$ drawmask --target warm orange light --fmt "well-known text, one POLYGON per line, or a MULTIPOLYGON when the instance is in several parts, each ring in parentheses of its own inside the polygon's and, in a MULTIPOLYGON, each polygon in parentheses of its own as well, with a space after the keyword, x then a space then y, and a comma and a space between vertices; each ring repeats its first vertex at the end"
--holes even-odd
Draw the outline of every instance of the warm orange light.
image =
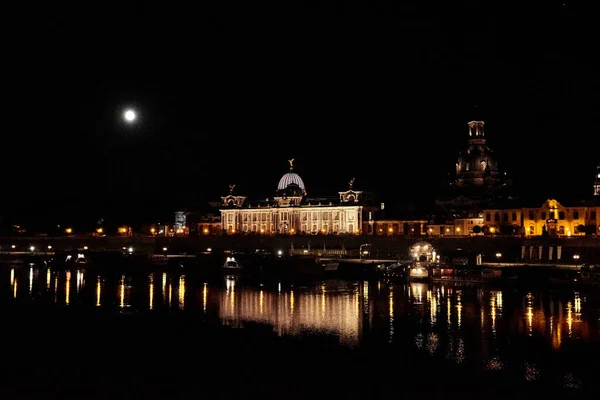
POLYGON ((490 227, 489 231, 490 233, 494 233, 495 232, 495 228, 494 227, 490 227))
POLYGON ((127 227, 119 227, 118 230, 118 232, 122 234, 127 233, 128 230, 127 227))
POLYGON ((150 231, 153 235, 156 231, 156 230, 153 226, 150 230, 150 231))
POLYGON ((459 232, 460 232, 461 228, 460 230, 460 227, 456 227, 456 231, 459 232))
POLYGON ((295 229, 293 228, 291 228, 290 232, 293 234, 295 231, 295 229))
POLYGON ((393 232, 393 228, 389 228, 388 230, 391 234, 393 232))
POLYGON ((204 228, 203 231, 206 235, 209 231, 208 228, 204 228))
POLYGON ((264 229, 261 228, 260 231, 262 233, 264 233, 264 229))
POLYGON ((66 230, 65 228, 65 232, 68 234, 71 234, 72 232, 72 228, 68 228, 66 230))
POLYGON ((429 228, 429 232, 433 232, 433 229, 431 228, 429 228))
POLYGON ((96 231, 98 234, 102 234, 103 232, 103 228, 97 228, 96 231))

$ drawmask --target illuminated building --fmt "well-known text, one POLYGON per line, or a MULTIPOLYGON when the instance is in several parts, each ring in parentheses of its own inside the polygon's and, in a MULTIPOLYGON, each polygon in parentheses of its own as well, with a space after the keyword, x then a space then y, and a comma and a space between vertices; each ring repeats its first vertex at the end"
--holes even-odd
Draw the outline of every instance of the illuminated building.
POLYGON ((230 185, 230 192, 227 196, 223 196, 220 209, 222 230, 229 234, 242 233, 265 234, 359 234, 363 232, 363 215, 372 209, 364 202, 369 197, 367 193, 353 189, 354 179, 349 182, 349 190, 338 192, 339 196, 334 198, 309 198, 303 181, 299 175, 294 173, 293 158, 290 162, 289 171, 281 177, 274 197, 263 201, 250 202, 245 196, 235 195, 234 190, 235 185, 230 185))
POLYGON ((574 202, 564 205, 551 198, 538 207, 530 208, 491 208, 485 210, 485 229, 488 234, 521 234, 525 236, 532 236, 547 235, 554 237, 582 236, 586 234, 597 233, 600 225, 600 201, 595 200, 574 202))

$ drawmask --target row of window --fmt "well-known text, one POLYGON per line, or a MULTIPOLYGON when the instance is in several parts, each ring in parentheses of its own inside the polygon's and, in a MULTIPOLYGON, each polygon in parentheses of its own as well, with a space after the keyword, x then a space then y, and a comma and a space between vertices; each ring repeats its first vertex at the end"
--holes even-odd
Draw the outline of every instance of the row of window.
MULTIPOLYGON (((314 224, 312 226, 312 230, 309 231, 309 225, 302 225, 301 232, 324 233, 340 233, 340 228, 339 224, 333 225, 333 230, 332 227, 327 225, 322 225, 320 229, 318 225, 314 224)), ((263 225, 259 226, 255 224, 251 225, 244 224, 242 227, 242 232, 265 233, 271 233, 276 231, 273 225, 263 225), (267 229, 268 226, 271 229, 267 229)), ((348 228, 348 232, 354 232, 354 225, 349 223, 348 228)), ((233 226, 229 224, 228 229, 229 232, 233 232, 233 226)))
MULTIPOLYGON (((517 212, 510 212, 512 213, 504 212, 503 215, 503 222, 509 222, 509 216, 511 221, 517 221, 517 212)), ((541 220, 552 219, 556 219, 556 211, 551 211, 547 214, 544 210, 541 214, 541 220)), ((536 211, 529 211, 528 214, 529 220, 535 220, 536 211)), ((565 220, 565 211, 558 211, 558 220, 565 220)), ((580 218, 580 214, 579 211, 573 211, 573 220, 576 220, 580 218)), ((589 219, 595 220, 597 216, 596 211, 590 211, 590 215, 589 219)), ((500 221, 499 212, 495 212, 493 216, 495 222, 500 221)), ((492 217, 492 213, 488 212, 486 214, 486 221, 490 222, 492 217)))
MULTIPOLYGON (((311 216, 311 212, 302 212, 301 217, 302 221, 307 221, 310 215, 312 220, 319 220, 319 213, 321 213, 321 220, 332 220, 337 221, 340 219, 340 215, 339 211, 332 211, 321 212, 313 211, 311 216)), ((242 213, 242 221, 246 222, 250 221, 254 222, 261 221, 272 221, 274 214, 272 213, 242 213)), ((347 217, 348 221, 354 221, 356 212, 348 212, 347 217)), ((280 215, 282 220, 287 221, 289 218, 289 212, 282 212, 280 215)), ((234 214, 229 212, 227 215, 227 222, 233 222, 234 214)))

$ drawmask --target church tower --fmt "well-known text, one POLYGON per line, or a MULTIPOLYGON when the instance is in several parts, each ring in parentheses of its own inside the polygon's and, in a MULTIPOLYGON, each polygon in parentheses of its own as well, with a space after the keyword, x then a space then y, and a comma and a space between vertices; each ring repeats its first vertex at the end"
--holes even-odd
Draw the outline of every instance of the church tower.
POLYGON ((497 181, 499 176, 497 165, 493 155, 493 151, 486 145, 486 139, 484 133, 484 121, 470 121, 468 124, 468 141, 466 149, 460 153, 456 165, 456 182, 459 187, 479 186, 497 181))
POLYGON ((594 195, 596 196, 600 196, 600 161, 597 166, 596 173, 596 175, 594 185, 594 195))

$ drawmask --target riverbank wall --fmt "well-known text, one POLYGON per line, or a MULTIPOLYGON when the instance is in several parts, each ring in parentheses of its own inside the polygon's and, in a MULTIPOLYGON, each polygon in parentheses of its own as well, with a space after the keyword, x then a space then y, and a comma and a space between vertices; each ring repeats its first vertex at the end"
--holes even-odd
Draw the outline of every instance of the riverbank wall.
POLYGON ((136 253, 186 253, 191 254, 208 251, 219 252, 230 250, 251 252, 257 250, 287 253, 291 250, 317 256, 323 256, 332 253, 345 254, 349 257, 358 256, 361 245, 369 245, 369 258, 405 259, 410 257, 410 247, 420 242, 426 242, 434 247, 437 254, 472 253, 481 254, 483 262, 517 262, 596 263, 600 263, 600 238, 548 238, 526 239, 511 237, 456 237, 450 238, 387 236, 294 236, 225 235, 219 236, 183 237, 171 238, 138 236, 116 237, 0 237, 0 252, 29 252, 32 247, 37 251, 66 251, 81 250, 87 247, 87 251, 127 251, 131 248, 136 253))

